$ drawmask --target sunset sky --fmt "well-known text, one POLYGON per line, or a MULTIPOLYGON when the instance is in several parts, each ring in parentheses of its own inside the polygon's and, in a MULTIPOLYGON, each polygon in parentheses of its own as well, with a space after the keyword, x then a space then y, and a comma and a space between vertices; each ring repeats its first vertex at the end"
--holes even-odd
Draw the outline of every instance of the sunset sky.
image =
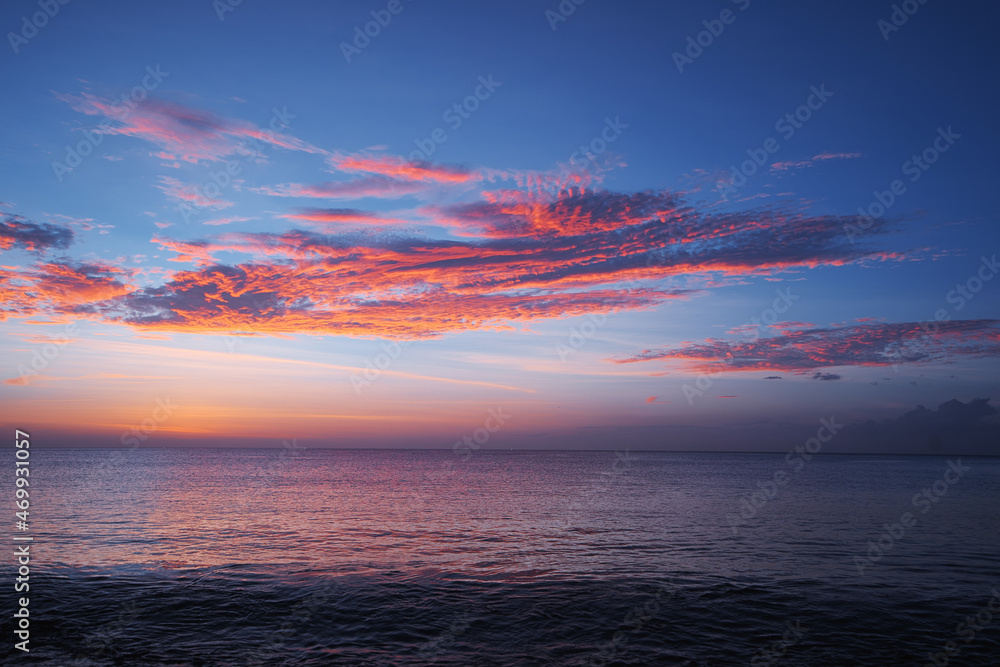
POLYGON ((1000 173, 997 8, 927 2, 895 29, 892 3, 699 2, 293 2, 68 2, 44 17, 37 2, 14 0, 0 7, 4 104, 0 161, 1 421, 56 446, 218 445, 448 448, 498 413, 506 415, 484 448, 782 449, 832 415, 842 422, 895 419, 918 406, 1000 396, 1000 235, 994 198, 1000 173))

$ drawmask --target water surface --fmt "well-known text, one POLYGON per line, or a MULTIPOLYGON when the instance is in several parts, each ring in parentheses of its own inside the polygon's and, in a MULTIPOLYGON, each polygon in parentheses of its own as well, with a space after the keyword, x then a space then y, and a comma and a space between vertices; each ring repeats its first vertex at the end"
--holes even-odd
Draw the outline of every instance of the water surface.
MULTIPOLYGON (((31 662, 62 665, 426 665, 715 665, 764 664, 768 648, 780 665, 923 665, 951 640, 962 647, 949 665, 1000 664, 1000 614, 968 642, 956 633, 959 622, 985 609, 1000 581, 1000 458, 962 458, 960 473, 948 473, 950 457, 821 456, 794 468, 780 455, 595 452, 474 452, 291 450, 32 450, 32 641, 31 662), (945 494, 915 506, 913 496, 937 482, 945 494), (906 511, 916 525, 894 528, 906 511), (883 555, 868 549, 882 537, 883 555)), ((9 642, 0 653, 7 661, 14 652, 9 642)))

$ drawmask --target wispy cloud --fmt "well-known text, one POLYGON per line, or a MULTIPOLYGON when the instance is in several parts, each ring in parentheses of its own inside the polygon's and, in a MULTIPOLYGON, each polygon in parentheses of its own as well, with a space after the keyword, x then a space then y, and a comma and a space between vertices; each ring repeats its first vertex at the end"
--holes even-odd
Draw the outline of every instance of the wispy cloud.
POLYGON ((245 217, 232 216, 228 217, 221 217, 205 221, 203 224, 211 226, 218 226, 230 224, 238 222, 243 222, 257 219, 253 217, 245 217))
POLYGON ((335 230, 340 226, 354 224, 367 225, 381 225, 414 224, 410 221, 396 218, 388 218, 378 213, 346 208, 304 208, 294 213, 284 214, 281 218, 307 223, 317 223, 314 225, 322 229, 335 230))
POLYGON ((478 173, 465 168, 432 163, 427 161, 410 162, 396 156, 344 155, 335 155, 328 158, 329 163, 339 171, 350 172, 363 172, 382 175, 403 181, 416 181, 446 183, 462 183, 481 179, 478 173))
POLYGON ((156 186, 170 199, 178 203, 189 204, 201 208, 208 208, 217 210, 231 207, 235 203, 218 197, 213 198, 205 195, 195 186, 183 183, 174 177, 166 176, 160 176, 160 184, 156 186))
POLYGON ((771 165, 770 170, 772 174, 776 173, 789 172, 809 168, 814 166, 818 163, 831 160, 850 159, 860 158, 863 155, 859 152, 845 152, 837 153, 825 152, 803 160, 793 161, 778 162, 771 165))
POLYGON ((394 199, 428 190, 428 185, 420 181, 403 180, 380 175, 375 175, 342 182, 326 182, 311 185, 292 183, 254 188, 255 192, 272 196, 333 199, 359 199, 369 197, 394 199))
POLYGON ((786 329, 779 335, 748 342, 713 339, 680 347, 645 351, 627 358, 614 360, 618 363, 631 363, 656 360, 668 361, 677 360, 689 362, 693 370, 719 369, 723 365, 729 371, 779 370, 812 374, 813 379, 828 381, 841 379, 837 373, 821 372, 817 369, 844 366, 887 366, 902 363, 922 363, 945 360, 956 357, 984 357, 1000 355, 1000 320, 980 319, 976 320, 955 320, 932 323, 879 323, 867 322, 827 328, 786 329))
POLYGON ((289 183, 257 188, 256 192, 273 196, 336 199, 356 199, 369 197, 392 199, 429 191, 435 188, 464 184, 481 180, 482 176, 477 172, 464 168, 425 162, 409 162, 395 156, 341 155, 332 155, 327 160, 336 172, 348 174, 367 174, 344 181, 331 181, 314 184, 289 183))
POLYGON ((262 129, 246 121, 225 118, 207 110, 199 109, 152 97, 139 101, 125 115, 110 100, 85 92, 80 95, 57 94, 58 98, 68 103, 75 111, 92 116, 103 116, 111 121, 110 134, 136 137, 162 148, 161 158, 178 159, 194 163, 201 161, 213 162, 226 160, 239 155, 257 155, 248 146, 248 142, 262 142, 285 149, 325 155, 325 151, 289 135, 262 129))

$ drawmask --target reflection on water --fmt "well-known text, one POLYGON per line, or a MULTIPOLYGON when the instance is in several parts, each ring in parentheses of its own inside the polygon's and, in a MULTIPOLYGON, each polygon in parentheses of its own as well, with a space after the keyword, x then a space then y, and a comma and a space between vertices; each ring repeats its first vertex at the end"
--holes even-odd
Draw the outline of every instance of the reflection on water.
MULTIPOLYGON (((610 664, 746 664, 798 623, 810 630, 788 648, 781 664, 914 663, 951 640, 957 622, 988 600, 997 572, 999 459, 965 459, 970 469, 923 515, 912 497, 941 477, 948 465, 945 458, 827 456, 813 459, 784 486, 765 485, 785 463, 782 456, 637 453, 478 452, 465 457, 446 452, 215 450, 134 450, 130 451, 39 450, 32 467, 35 571, 46 578, 37 636, 40 652, 55 661, 88 657, 96 664, 249 664, 253 655, 270 664, 464 664, 597 664, 595 650, 610 664), (907 510, 918 519, 860 574, 856 560, 907 510), (267 642, 287 616, 295 619, 278 641, 267 642), (116 632, 93 631, 96 618, 116 632)), ((969 665, 1000 647, 996 639, 982 633, 963 655, 969 665)))

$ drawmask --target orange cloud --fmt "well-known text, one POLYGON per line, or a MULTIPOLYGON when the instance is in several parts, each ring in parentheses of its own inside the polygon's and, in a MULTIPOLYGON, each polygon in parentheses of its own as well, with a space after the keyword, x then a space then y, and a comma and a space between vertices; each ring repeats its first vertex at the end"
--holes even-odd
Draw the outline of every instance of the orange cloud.
MULTIPOLYGON (((148 330, 213 332, 238 331, 276 335, 303 333, 396 338, 427 338, 460 331, 505 328, 534 320, 650 307, 694 293, 700 286, 787 270, 893 257, 847 241, 842 229, 847 218, 807 215, 764 209, 709 215, 686 204, 678 195, 667 192, 626 193, 570 188, 558 192, 506 190, 484 193, 478 202, 423 208, 419 214, 459 232, 459 237, 435 238, 367 227, 327 234, 294 229, 283 233, 226 233, 207 239, 177 240, 154 235, 153 242, 176 255, 168 260, 195 266, 167 276, 160 284, 133 290, 118 279, 125 269, 53 265, 28 278, 57 312, 71 311, 148 330), (220 253, 243 255, 235 265, 221 264, 220 253)), ((357 209, 307 209, 284 217, 336 228, 344 222, 377 226, 397 220, 357 209)), ((870 234, 873 238, 884 226, 877 222, 870 234)))
POLYGON ((19 248, 32 252, 43 251, 52 248, 65 248, 69 246, 74 236, 72 230, 59 226, 47 223, 37 223, 16 214, 0 213, 0 250, 8 250, 19 248))
POLYGON ((461 168, 434 164, 425 161, 417 162, 410 162, 394 156, 334 156, 328 159, 332 166, 342 171, 374 173, 405 181, 424 181, 442 183, 462 183, 481 179, 477 173, 461 168))

